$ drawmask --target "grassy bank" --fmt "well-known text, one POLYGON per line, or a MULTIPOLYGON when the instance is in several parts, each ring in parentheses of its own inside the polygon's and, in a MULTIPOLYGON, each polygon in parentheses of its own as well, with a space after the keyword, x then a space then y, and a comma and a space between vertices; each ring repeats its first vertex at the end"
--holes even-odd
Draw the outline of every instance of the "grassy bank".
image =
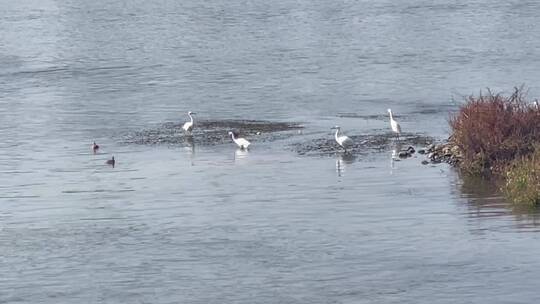
POLYGON ((531 155, 514 160, 507 168, 503 189, 505 194, 513 203, 531 206, 536 206, 540 205, 540 147, 531 155))
POLYGON ((538 182, 540 178, 540 171, 538 167, 540 150, 540 109, 533 101, 527 100, 522 88, 516 88, 512 95, 495 94, 489 91, 485 94, 468 97, 465 104, 451 117, 450 122, 452 133, 450 139, 451 143, 460 148, 461 160, 458 165, 462 170, 470 174, 486 176, 495 176, 504 178, 504 191, 510 200, 517 203, 540 204, 540 188, 538 182))

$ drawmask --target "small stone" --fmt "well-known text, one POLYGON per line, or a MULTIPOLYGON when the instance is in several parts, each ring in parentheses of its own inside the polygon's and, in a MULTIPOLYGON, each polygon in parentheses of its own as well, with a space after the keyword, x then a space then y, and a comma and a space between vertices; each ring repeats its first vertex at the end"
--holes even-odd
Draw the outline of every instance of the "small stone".
POLYGON ((426 148, 425 148, 427 152, 433 152, 433 151, 435 147, 433 144, 428 145, 426 148))
POLYGON ((424 165, 426 165, 430 163, 426 160, 423 160, 421 163, 424 165))
POLYGON ((415 149, 411 146, 410 145, 407 149, 407 153, 408 152, 411 154, 415 153, 415 149))
POLYGON ((426 150, 425 149, 421 149, 417 152, 420 154, 425 154, 426 152, 426 150))

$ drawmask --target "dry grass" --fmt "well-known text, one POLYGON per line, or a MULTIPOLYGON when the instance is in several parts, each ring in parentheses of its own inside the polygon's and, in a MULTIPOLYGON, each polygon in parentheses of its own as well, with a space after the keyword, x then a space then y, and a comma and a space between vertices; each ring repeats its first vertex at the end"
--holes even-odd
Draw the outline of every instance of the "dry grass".
POLYGON ((488 175, 492 173, 502 173, 508 164, 512 161, 531 154, 534 150, 534 144, 540 142, 540 110, 531 102, 526 100, 523 88, 515 88, 514 93, 507 97, 501 94, 494 94, 488 90, 487 94, 481 94, 477 96, 468 96, 466 104, 449 120, 452 131, 451 141, 459 147, 463 154, 463 159, 460 165, 467 172, 475 174, 488 175))
POLYGON ((540 148, 539 146, 535 153, 527 157, 520 158, 514 161, 509 165, 505 176, 506 180, 503 187, 503 190, 507 198, 514 203, 517 204, 529 206, 536 206, 540 205, 540 148))

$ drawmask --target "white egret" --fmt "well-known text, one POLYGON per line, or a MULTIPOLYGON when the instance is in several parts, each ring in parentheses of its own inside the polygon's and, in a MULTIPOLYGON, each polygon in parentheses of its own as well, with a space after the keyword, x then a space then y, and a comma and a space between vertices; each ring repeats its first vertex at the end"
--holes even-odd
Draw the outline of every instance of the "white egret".
POLYGON ((193 130, 194 122, 192 115, 196 114, 196 113, 189 111, 188 114, 189 118, 190 116, 190 120, 189 122, 185 122, 182 128, 183 130, 187 132, 191 132, 193 130))
POLYGON ((393 117, 391 109, 389 109, 387 110, 390 116, 390 123, 392 131, 397 134, 398 141, 401 133, 401 128, 398 122, 393 119, 393 117))
POLYGON ((536 100, 534 101, 534 105, 536 109, 536 110, 540 110, 540 105, 538 101, 536 100))
POLYGON ((348 147, 352 146, 353 143, 351 139, 345 135, 342 134, 340 135, 341 128, 338 126, 336 126, 330 129, 336 129, 335 138, 336 142, 342 147, 345 149, 346 152, 347 148, 348 147))
POLYGON ((235 134, 232 132, 228 132, 228 133, 231 137, 234 142, 241 148, 239 149, 246 149, 249 147, 250 143, 249 141, 244 138, 236 138, 235 134))

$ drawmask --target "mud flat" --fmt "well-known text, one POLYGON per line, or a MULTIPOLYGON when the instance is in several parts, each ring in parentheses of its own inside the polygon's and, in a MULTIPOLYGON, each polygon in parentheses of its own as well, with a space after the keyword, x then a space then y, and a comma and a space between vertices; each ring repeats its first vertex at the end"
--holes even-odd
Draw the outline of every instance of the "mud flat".
MULTIPOLYGON (((410 146, 415 147, 425 147, 435 142, 435 139, 424 134, 419 134, 407 133, 402 135, 399 142, 393 133, 385 133, 383 134, 366 134, 349 136, 353 142, 352 146, 347 149, 347 154, 359 156, 360 155, 365 155, 369 153, 384 151, 393 149, 398 151, 406 149, 410 146)), ((295 143, 291 145, 291 149, 300 155, 315 156, 333 156, 337 153, 345 150, 338 145, 334 139, 333 135, 329 135, 324 138, 317 138, 302 142, 295 143)))
POLYGON ((126 144, 153 145, 179 145, 188 146, 193 144, 210 146, 231 142, 227 132, 232 131, 241 136, 251 139, 257 138, 258 142, 272 141, 287 138, 293 136, 304 127, 300 123, 263 121, 255 120, 216 120, 214 121, 197 121, 194 130, 191 135, 185 133, 182 129, 182 124, 172 123, 165 123, 155 128, 136 131, 121 135, 120 142, 126 144))

